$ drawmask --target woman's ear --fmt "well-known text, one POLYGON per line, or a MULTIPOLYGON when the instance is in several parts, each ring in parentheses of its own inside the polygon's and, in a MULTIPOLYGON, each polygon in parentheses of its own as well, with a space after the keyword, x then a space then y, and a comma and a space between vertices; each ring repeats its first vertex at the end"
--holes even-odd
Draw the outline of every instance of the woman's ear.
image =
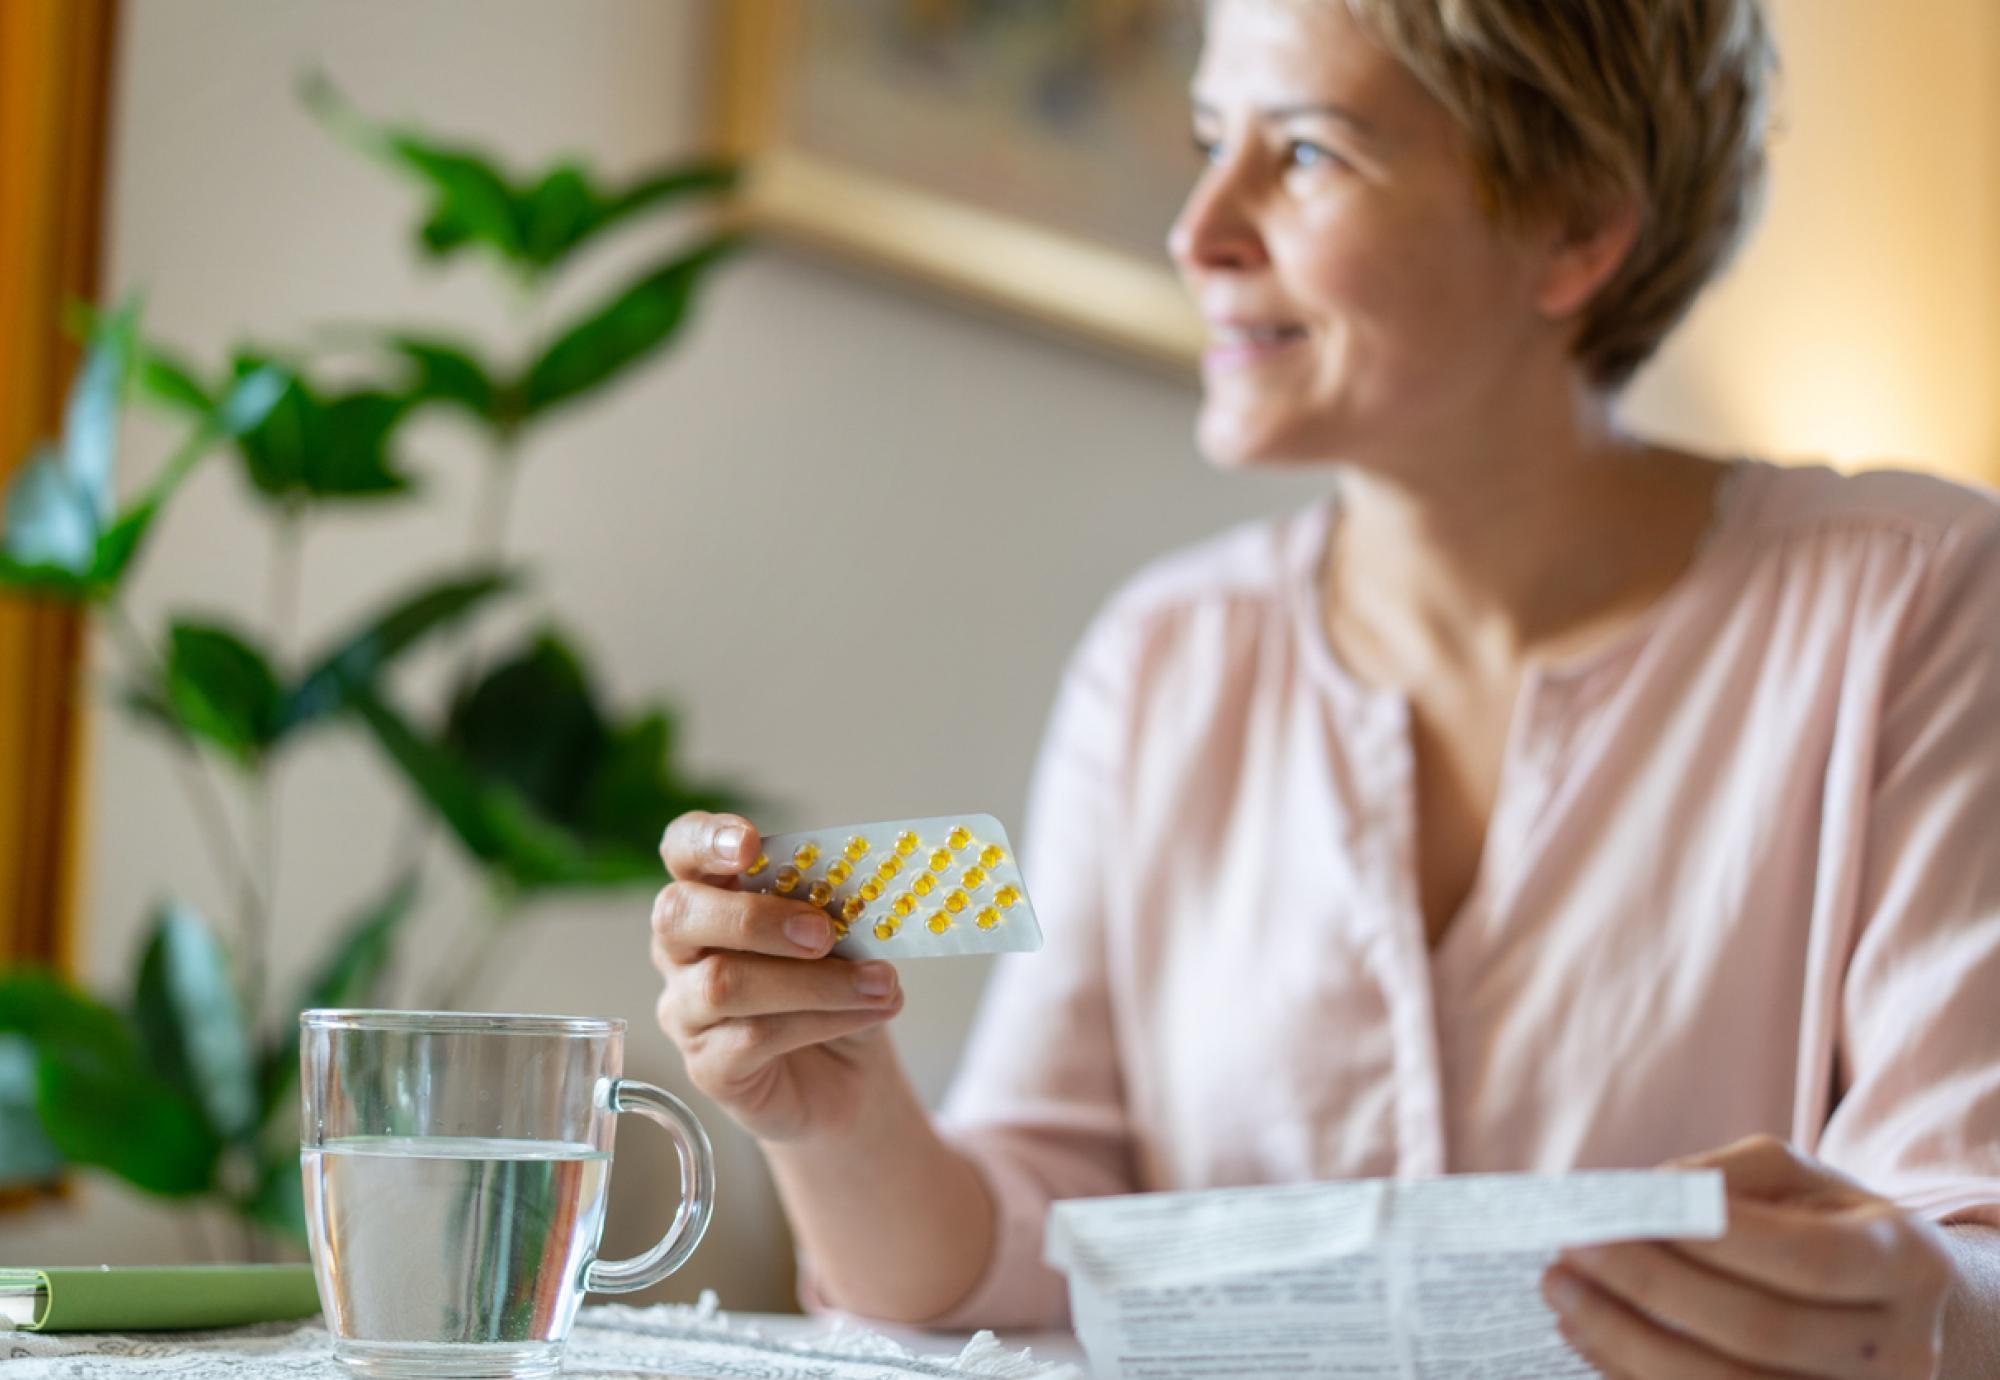
POLYGON ((1578 313, 1616 272, 1636 243, 1642 218, 1636 200, 1627 198, 1599 211, 1585 223, 1575 222, 1558 228, 1558 237, 1550 247, 1547 262, 1534 298, 1535 306, 1551 320, 1565 319, 1578 313))

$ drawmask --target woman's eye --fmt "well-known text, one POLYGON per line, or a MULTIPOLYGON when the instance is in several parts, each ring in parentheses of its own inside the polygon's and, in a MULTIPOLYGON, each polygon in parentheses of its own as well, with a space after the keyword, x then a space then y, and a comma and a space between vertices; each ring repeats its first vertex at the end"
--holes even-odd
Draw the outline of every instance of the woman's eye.
POLYGON ((1192 145, 1197 154, 1206 162, 1214 162, 1220 147, 1217 141, 1206 139, 1198 134, 1192 137, 1192 145))
POLYGON ((1337 156, 1323 146, 1303 140, 1291 140, 1285 146, 1285 161, 1288 166, 1309 167, 1334 164, 1340 161, 1337 156))

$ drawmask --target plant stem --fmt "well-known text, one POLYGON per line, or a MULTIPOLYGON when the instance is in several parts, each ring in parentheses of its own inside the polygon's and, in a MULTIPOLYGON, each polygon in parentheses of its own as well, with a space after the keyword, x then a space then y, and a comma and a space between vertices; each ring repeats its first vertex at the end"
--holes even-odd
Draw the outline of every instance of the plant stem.
MULTIPOLYGON (((508 521, 518 483, 519 427, 510 425, 497 432, 489 463, 481 472, 469 540, 468 561, 474 567, 497 568, 505 556, 508 521)), ((432 839, 436 816, 419 800, 409 807, 404 827, 397 836, 402 841, 392 860, 389 885, 417 868, 432 839)), ((450 652, 454 665, 449 677, 451 702, 470 689, 478 667, 478 645, 470 630, 461 628, 450 639, 450 652)), ((524 311, 532 324, 537 303, 530 301, 524 311)))
POLYGON ((476 564, 498 565, 505 554, 508 519, 519 477, 517 431, 509 428, 498 437, 482 484, 472 532, 470 559, 476 564))
POLYGON ((181 1227, 185 1248, 192 1263, 208 1263, 214 1260, 212 1248, 201 1227, 200 1216, 202 1210, 197 1204, 175 1215, 181 1227))
MULTIPOLYGON (((245 1010, 254 1029, 262 1011, 268 977, 268 949, 277 896, 280 825, 279 767, 274 755, 261 759, 253 788, 254 861, 264 904, 259 910, 256 925, 245 934, 244 979, 245 1010)), ((288 503, 273 531, 270 572, 269 639, 279 666, 290 666, 296 644, 304 534, 300 506, 288 503)))
MULTIPOLYGON (((172 754, 182 786, 192 805, 198 826, 225 888, 237 893, 240 931, 247 937, 265 910, 250 863, 230 824, 221 791, 195 741, 176 723, 171 728, 181 751, 172 754)), ((127 661, 157 684, 164 684, 163 661, 148 645, 124 606, 116 601, 107 604, 107 624, 127 661)))
POLYGON ((456 1010, 459 1002, 474 992, 480 984, 500 970, 495 963, 501 957, 510 956, 516 946, 502 941, 521 923, 514 918, 519 903, 495 895, 482 914, 469 919, 461 926, 459 940, 451 952, 466 955, 462 964, 441 977, 434 989, 435 997, 429 1009, 444 1011, 456 1010))

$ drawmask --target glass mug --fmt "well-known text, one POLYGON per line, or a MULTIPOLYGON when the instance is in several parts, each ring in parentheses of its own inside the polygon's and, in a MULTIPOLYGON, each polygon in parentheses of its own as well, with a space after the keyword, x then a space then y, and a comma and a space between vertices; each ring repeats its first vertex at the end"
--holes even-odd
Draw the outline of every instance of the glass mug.
POLYGON ((554 1375, 583 1293, 638 1290, 670 1274, 692 1254, 708 1223, 714 1199, 712 1154, 705 1132, 683 1103, 663 1089, 621 1077, 623 1020, 535 1016, 309 1009, 301 1015, 301 1154, 310 1245, 321 1299, 337 1359, 370 1377, 533 1377, 554 1375), (610 1263, 595 1258, 605 1212, 616 1112, 637 1111, 664 1126, 675 1141, 681 1169, 680 1205, 666 1237, 636 1259, 610 1263))

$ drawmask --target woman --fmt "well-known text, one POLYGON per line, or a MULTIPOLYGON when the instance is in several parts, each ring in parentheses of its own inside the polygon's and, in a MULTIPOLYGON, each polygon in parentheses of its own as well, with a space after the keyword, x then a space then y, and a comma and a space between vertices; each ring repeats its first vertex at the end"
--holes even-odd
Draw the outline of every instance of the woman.
POLYGON ((1061 1319, 1061 1282, 1038 1263, 1042 1220, 1053 1197, 1367 1175, 1642 1166, 1675 1159, 1720 1166, 1731 1190, 1729 1234, 1714 1244, 1628 1244, 1565 1256, 1544 1283, 1567 1337, 1602 1370, 1623 1375, 1976 1375, 2000 1349, 2000 577, 2000 508, 1940 481, 1728 463, 1631 438, 1614 421, 1617 392, 1728 256, 1759 190, 1769 47, 1753 0, 1215 0, 1193 89, 1195 136, 1209 163, 1171 234, 1171 251, 1211 329, 1199 438, 1219 464, 1337 464, 1333 502, 1172 556, 1130 583, 1092 625, 1065 678, 1039 764, 1023 851, 1050 949, 1001 963, 942 1128, 926 1117, 881 1033, 902 1002, 892 968, 827 960, 827 921, 802 904, 732 889, 760 840, 744 819, 688 815, 668 830, 653 950, 666 982, 659 1013, 697 1084, 761 1140, 824 1300, 881 1318, 1030 1326, 1061 1319))

